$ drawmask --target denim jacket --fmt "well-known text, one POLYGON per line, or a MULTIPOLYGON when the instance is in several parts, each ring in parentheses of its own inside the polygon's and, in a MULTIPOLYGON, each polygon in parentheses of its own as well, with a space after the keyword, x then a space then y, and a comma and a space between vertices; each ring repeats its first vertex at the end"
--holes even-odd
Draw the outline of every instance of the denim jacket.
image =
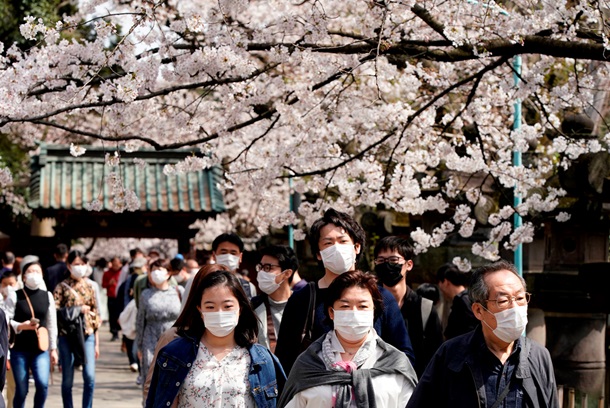
MULTIPOLYGON (((161 349, 155 362, 153 375, 145 407, 171 407, 198 353, 199 341, 189 337, 185 336, 177 338, 161 349)), ((251 359, 251 363, 248 378, 252 395, 258 408, 275 408, 279 394, 285 383, 286 376, 277 358, 261 345, 253 344, 248 349, 251 359)))

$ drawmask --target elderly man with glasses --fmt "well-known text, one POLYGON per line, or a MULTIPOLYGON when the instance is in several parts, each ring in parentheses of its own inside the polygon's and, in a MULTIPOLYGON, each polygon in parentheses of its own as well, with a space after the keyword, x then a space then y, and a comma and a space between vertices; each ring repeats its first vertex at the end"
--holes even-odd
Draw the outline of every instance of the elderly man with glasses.
POLYGON ((469 295, 472 301, 472 309, 475 316, 481 323, 475 330, 445 342, 437 352, 426 369, 407 407, 511 407, 558 407, 557 389, 550 354, 544 347, 523 336, 527 321, 527 305, 531 296, 526 291, 526 284, 513 265, 504 260, 477 269, 472 276, 469 295))

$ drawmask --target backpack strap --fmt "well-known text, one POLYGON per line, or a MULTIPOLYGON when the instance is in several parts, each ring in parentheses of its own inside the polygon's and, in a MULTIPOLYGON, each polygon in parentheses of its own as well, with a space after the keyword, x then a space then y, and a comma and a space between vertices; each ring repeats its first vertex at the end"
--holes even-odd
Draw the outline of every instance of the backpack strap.
POLYGON ((425 330, 431 314, 433 305, 433 301, 429 299, 422 297, 421 300, 421 306, 420 306, 422 321, 422 328, 425 330))
POLYGON ((307 317, 303 331, 302 338, 302 346, 308 346, 313 340, 313 328, 315 317, 316 295, 316 282, 308 282, 310 292, 308 310, 307 317))

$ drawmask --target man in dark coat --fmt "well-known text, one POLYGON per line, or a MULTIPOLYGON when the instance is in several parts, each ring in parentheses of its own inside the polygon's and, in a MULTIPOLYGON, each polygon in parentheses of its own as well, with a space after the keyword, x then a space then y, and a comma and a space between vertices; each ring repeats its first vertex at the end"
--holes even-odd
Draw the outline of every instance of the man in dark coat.
POLYGON ((57 284, 58 284, 69 276, 69 273, 66 262, 69 253, 68 248, 65 244, 59 244, 56 248, 54 255, 56 263, 48 268, 47 269, 44 275, 44 280, 48 291, 53 292, 57 284))
POLYGON ((524 279, 519 276, 514 266, 504 260, 479 268, 473 275, 470 287, 473 314, 482 323, 475 330, 447 341, 439 349, 426 369, 409 402, 407 407, 507 407, 512 408, 531 407, 558 408, 557 391, 552 362, 548 350, 522 335, 527 323, 527 306, 529 299, 524 279))

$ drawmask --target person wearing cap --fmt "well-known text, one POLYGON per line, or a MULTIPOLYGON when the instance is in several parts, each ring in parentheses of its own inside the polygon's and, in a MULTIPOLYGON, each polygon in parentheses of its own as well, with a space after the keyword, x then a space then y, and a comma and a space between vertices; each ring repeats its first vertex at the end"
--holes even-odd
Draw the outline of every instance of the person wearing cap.
POLYGON ((47 396, 50 370, 51 365, 56 365, 58 360, 57 343, 57 322, 55 302, 52 294, 46 290, 42 269, 37 257, 25 256, 21 263, 24 288, 13 292, 9 292, 10 302, 7 302, 7 315, 10 320, 10 324, 15 333, 15 340, 11 352, 11 366, 15 384, 15 392, 13 404, 16 408, 24 406, 28 389, 29 373, 32 372, 35 386, 34 407, 44 407, 47 396), (48 331, 49 350, 40 350, 37 331, 41 327, 45 327, 48 331))

